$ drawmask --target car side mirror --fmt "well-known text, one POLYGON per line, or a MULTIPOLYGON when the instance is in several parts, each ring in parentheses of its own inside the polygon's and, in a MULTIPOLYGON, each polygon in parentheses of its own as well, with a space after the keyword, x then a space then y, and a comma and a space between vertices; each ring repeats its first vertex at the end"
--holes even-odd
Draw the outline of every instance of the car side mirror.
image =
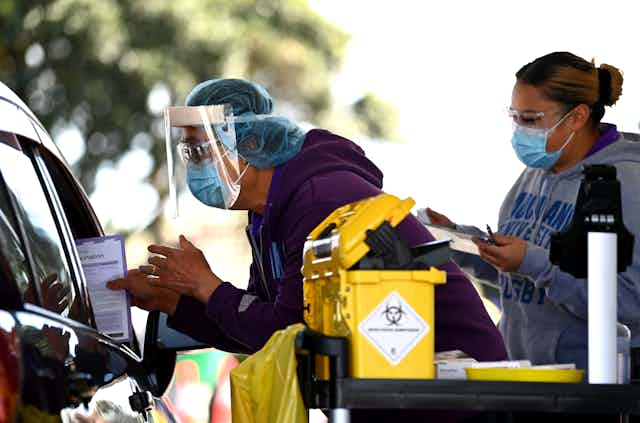
POLYGON ((167 326, 167 314, 156 311, 153 311, 148 314, 144 340, 143 361, 144 366, 155 379, 155 386, 152 391, 154 395, 161 396, 166 390, 172 378, 176 360, 176 356, 179 351, 185 351, 197 349, 208 348, 209 346, 167 326))

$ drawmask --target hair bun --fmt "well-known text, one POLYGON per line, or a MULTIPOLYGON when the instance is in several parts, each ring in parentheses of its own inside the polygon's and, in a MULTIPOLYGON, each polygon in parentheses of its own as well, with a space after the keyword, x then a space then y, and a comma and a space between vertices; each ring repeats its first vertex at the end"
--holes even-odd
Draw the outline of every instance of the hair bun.
POLYGON ((599 98, 598 102, 607 106, 612 106, 617 102, 622 93, 622 89, 623 77, 621 71, 615 67, 607 64, 602 64, 598 67, 599 91, 599 98))

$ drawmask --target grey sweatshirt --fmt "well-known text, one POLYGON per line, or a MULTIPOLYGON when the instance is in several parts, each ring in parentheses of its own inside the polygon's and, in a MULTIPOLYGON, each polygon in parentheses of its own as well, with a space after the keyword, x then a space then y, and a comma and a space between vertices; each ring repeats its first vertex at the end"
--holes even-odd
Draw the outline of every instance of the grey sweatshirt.
MULTIPOLYGON (((633 264, 618 276, 618 321, 631 328, 633 346, 640 346, 640 144, 621 134, 616 141, 590 156, 573 168, 556 174, 544 169, 526 168, 508 193, 501 207, 498 231, 502 235, 517 236, 527 241, 525 257, 517 272, 507 273, 497 272, 485 262, 460 254, 455 257, 461 267, 470 268, 476 277, 497 281, 500 286, 503 315, 499 324, 510 359, 528 359, 537 364, 574 362, 578 368, 587 368, 587 279, 577 279, 549 262, 550 234, 564 229, 571 221, 582 176, 582 166, 588 164, 606 164, 615 165, 621 186, 623 217, 626 226, 635 236, 633 264)), ((470 227, 458 227, 469 232, 478 231, 470 227)))

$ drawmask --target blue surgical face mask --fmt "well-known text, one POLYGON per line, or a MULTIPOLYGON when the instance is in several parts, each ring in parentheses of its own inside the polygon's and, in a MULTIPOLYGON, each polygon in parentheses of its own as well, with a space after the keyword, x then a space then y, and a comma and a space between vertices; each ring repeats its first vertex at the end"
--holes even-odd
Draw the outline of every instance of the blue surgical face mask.
POLYGON ((187 163, 187 184, 192 194, 201 202, 206 205, 222 209, 228 209, 234 204, 239 194, 239 189, 235 190, 231 190, 226 184, 222 184, 220 176, 217 167, 214 162, 209 160, 198 164, 187 163))
POLYGON ((192 194, 202 203, 212 207, 221 208, 226 208, 222 191, 222 184, 216 166, 212 161, 196 164, 189 163, 187 166, 187 173, 186 177, 188 186, 192 194))
POLYGON ((512 145, 515 152, 519 159, 528 167, 548 169, 554 166, 561 156, 563 150, 574 137, 575 133, 573 131, 559 150, 552 152, 547 152, 546 149, 549 135, 571 112, 567 112, 552 128, 531 128, 514 123, 514 130, 512 138, 512 145))

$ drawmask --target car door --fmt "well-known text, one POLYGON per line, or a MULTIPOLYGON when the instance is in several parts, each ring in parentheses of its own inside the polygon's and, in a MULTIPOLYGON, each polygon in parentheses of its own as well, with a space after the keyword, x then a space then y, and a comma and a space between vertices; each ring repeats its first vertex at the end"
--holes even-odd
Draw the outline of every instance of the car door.
POLYGON ((161 400, 149 396, 148 391, 158 393, 152 376, 145 369, 139 356, 133 351, 138 345, 121 346, 96 331, 83 275, 74 242, 75 237, 96 236, 103 233, 82 191, 58 156, 44 147, 42 137, 49 137, 40 127, 36 139, 19 136, 11 142, 0 142, 0 199, 2 220, 0 254, 7 265, 0 281, 4 290, 15 292, 24 305, 12 310, 20 346, 21 398, 18 410, 18 421, 68 421, 72 422, 145 421, 173 421, 172 415, 161 400), (131 407, 130 398, 139 404, 148 401, 148 406, 131 407))

